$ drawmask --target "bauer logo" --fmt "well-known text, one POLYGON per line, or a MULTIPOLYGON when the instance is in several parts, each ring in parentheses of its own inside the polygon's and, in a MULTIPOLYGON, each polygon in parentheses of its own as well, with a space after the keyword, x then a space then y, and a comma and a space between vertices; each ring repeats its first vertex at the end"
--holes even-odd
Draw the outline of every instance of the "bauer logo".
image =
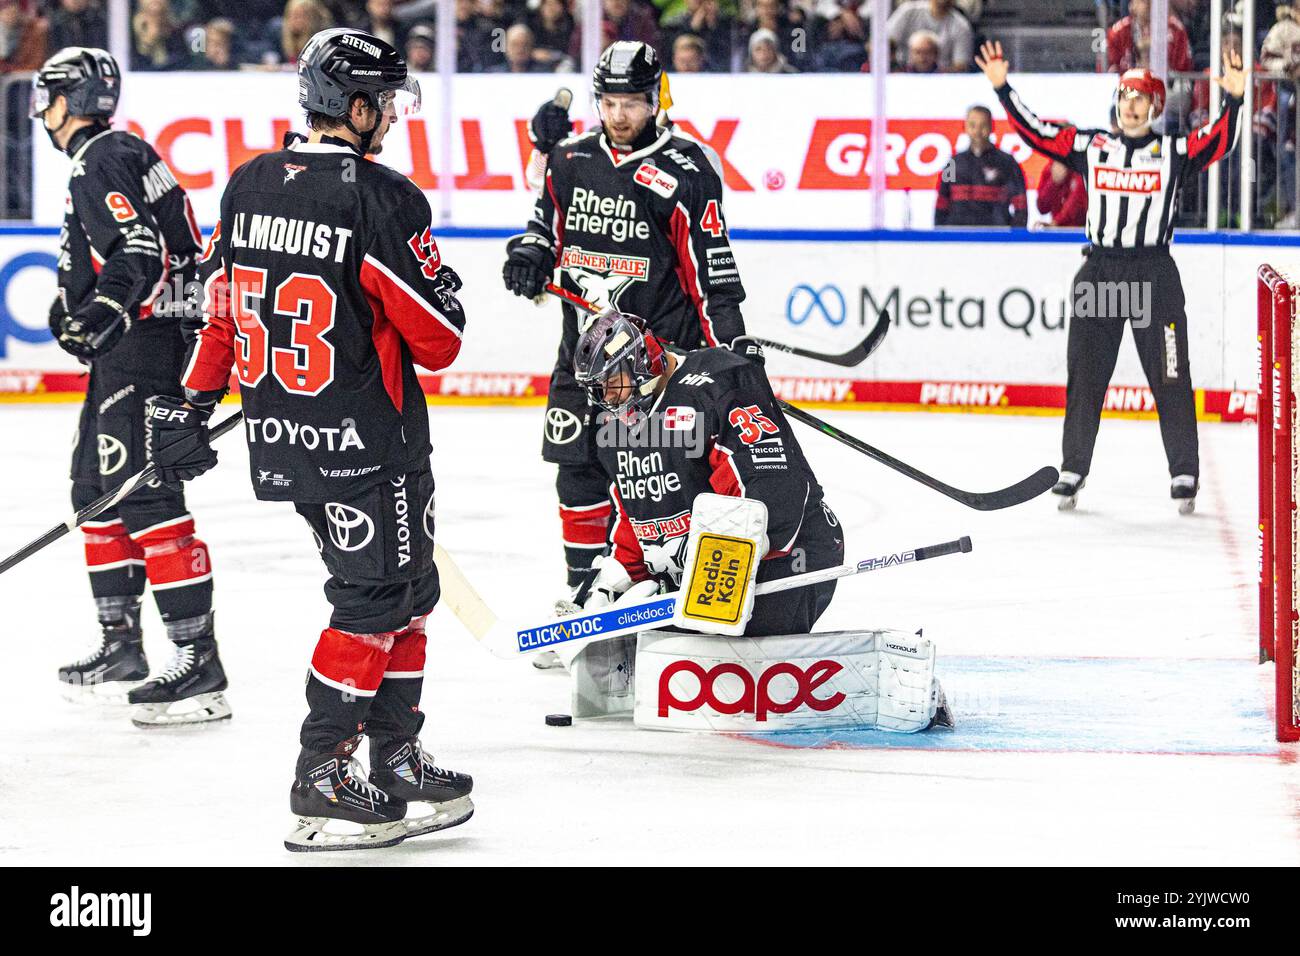
POLYGON ((677 600, 673 595, 622 608, 612 608, 592 614, 577 615, 539 627, 517 631, 516 636, 518 651, 525 652, 597 635, 613 636, 643 628, 649 629, 671 621, 677 600))
POLYGON ((151 931, 152 894, 147 892, 139 893, 102 893, 84 892, 74 884, 67 893, 56 893, 51 896, 50 926, 59 928, 127 928, 136 936, 149 936, 151 931))

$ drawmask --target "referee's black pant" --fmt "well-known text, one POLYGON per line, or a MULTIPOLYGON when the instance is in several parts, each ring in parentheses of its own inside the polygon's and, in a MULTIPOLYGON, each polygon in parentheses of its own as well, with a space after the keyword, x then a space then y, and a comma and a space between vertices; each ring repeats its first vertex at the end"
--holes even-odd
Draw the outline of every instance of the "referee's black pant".
POLYGON ((1190 378, 1184 292, 1176 265, 1166 247, 1149 250, 1108 250, 1092 247, 1075 277, 1072 292, 1074 307, 1068 333, 1066 414, 1064 426, 1062 470, 1085 476, 1089 473, 1100 417, 1126 325, 1131 325, 1139 356, 1155 401, 1170 474, 1200 476, 1194 393, 1190 378))

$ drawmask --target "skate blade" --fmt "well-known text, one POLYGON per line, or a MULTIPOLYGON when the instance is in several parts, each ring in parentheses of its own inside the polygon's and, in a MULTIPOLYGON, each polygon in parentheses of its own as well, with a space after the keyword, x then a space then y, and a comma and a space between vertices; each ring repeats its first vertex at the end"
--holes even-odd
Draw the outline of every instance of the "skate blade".
POLYGON ((128 693, 144 683, 143 679, 139 681, 111 681, 83 684, 73 684, 59 681, 60 697, 73 704, 106 707, 118 707, 128 705, 128 693))
POLYGON ((1178 509, 1180 515, 1190 515, 1194 513, 1195 509, 1195 498, 1181 500, 1178 509))
POLYGON ((230 719, 232 715, 231 708, 221 692, 216 692, 172 702, 143 704, 136 705, 132 715, 132 724, 143 729, 154 729, 202 725, 230 719))
POLYGON ((402 821, 379 824, 355 824, 323 817, 299 817, 294 830, 284 841, 285 848, 291 852, 321 852, 366 849, 377 849, 395 846, 403 841, 408 835, 402 821), (333 826, 358 828, 344 831, 328 829, 333 826))
POLYGON ((1075 510, 1077 505, 1077 495, 1064 496, 1058 503, 1057 507, 1059 511, 1066 512, 1075 510))
POLYGON ((405 838, 410 838, 450 828, 466 822, 473 816, 475 808, 470 797, 466 796, 434 804, 414 803, 408 806, 427 806, 433 808, 433 812, 417 817, 408 817, 400 822, 405 829, 405 838))

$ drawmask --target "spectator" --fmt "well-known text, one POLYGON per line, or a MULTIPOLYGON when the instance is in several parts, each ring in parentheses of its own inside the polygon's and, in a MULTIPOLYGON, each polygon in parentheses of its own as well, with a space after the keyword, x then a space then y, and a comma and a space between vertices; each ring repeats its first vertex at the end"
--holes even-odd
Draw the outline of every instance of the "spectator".
POLYGON ((409 30, 405 47, 405 58, 411 72, 430 72, 435 70, 436 35, 434 29, 424 24, 418 24, 409 30))
POLYGON ((855 72, 860 70, 866 56, 869 31, 856 6, 860 0, 825 0, 817 9, 814 28, 817 38, 814 54, 810 66, 820 72, 855 72))
MULTIPOLYGON (((649 8, 632 0, 602 0, 603 15, 603 36, 602 49, 610 43, 619 40, 641 41, 658 49, 660 38, 655 19, 649 8)), ((580 58, 581 32, 575 30, 569 49, 570 56, 576 60, 580 58)))
POLYGON ((677 37, 673 44, 672 55, 672 69, 674 73, 698 73, 705 72, 707 68, 707 53, 705 45, 701 38, 689 33, 683 33, 677 37))
POLYGON ((970 142, 969 149, 955 155, 940 174, 934 218, 934 226, 1025 226, 1028 221, 1024 177, 1018 163, 1007 153, 991 144, 992 114, 985 106, 974 106, 968 112, 964 126, 970 142))
POLYGON ((568 52, 575 32, 575 22, 565 0, 542 0, 528 16, 527 22, 533 33, 535 48, 535 55, 557 66, 568 59, 568 52))
POLYGON ((814 52, 809 49, 809 23, 802 9, 796 7, 788 8, 784 0, 754 0, 752 29, 766 29, 777 37, 779 51, 788 62, 800 69, 811 66, 814 52))
POLYGON ((1284 74, 1293 79, 1300 77, 1300 12, 1292 5, 1279 5, 1276 11, 1277 17, 1276 23, 1270 28, 1263 42, 1259 63, 1263 70, 1269 73, 1284 74))
POLYGON ((1168 0, 1168 11, 1176 16, 1183 26, 1188 37, 1194 70, 1208 69, 1210 65, 1210 28, 1211 14, 1209 0, 1168 0))
POLYGON ((954 9, 952 0, 909 0, 896 9, 889 19, 887 26, 890 41, 895 49, 895 56, 901 61, 912 34, 919 30, 927 30, 939 37, 938 69, 942 72, 962 72, 969 69, 973 53, 973 30, 967 19, 954 9))
POLYGON ((203 30, 203 43, 202 48, 193 59, 192 68, 202 70, 232 70, 238 68, 238 59, 235 55, 235 46, 236 26, 229 18, 219 17, 208 22, 203 30))
POLYGON ((938 35, 931 31, 922 29, 914 32, 908 40, 908 54, 904 72, 924 74, 935 73, 939 70, 940 40, 938 35))
POLYGON ((180 30, 173 17, 168 0, 141 0, 137 11, 131 21, 133 42, 130 61, 132 69, 138 71, 167 71, 181 69, 188 65, 189 51, 180 30))
POLYGON ((48 48, 53 52, 68 46, 106 47, 108 42, 106 21, 103 11, 96 5, 92 5, 91 0, 59 0, 58 7, 49 16, 48 48))
POLYGON ((296 65, 299 56, 312 36, 316 33, 333 25, 333 19, 324 5, 317 0, 288 0, 279 27, 279 36, 275 54, 281 64, 296 65))
POLYGON ((47 57, 47 46, 48 22, 24 9, 19 0, 0 0, 0 73, 37 70, 47 57))
POLYGON ((1083 177, 1058 161, 1053 161, 1042 170, 1037 187, 1037 206, 1039 213, 1048 217, 1044 224, 1061 227, 1075 227, 1084 225, 1087 211, 1087 190, 1083 177))
POLYGON ((405 32, 394 16, 394 0, 365 0, 365 17, 360 20, 360 28, 378 37, 396 49, 401 49, 405 41, 405 32))
MULTIPOLYGON (((1130 0, 1129 15, 1116 22, 1107 33, 1107 51, 1109 70, 1120 73, 1135 68, 1150 68, 1150 0, 1130 0)), ((1192 70, 1191 49, 1185 29, 1177 17, 1170 13, 1168 20, 1168 37, 1167 70, 1186 72, 1192 70)))
POLYGON ((546 64, 537 62, 534 58, 534 40, 532 32, 528 26, 522 23, 518 23, 509 27, 504 33, 504 62, 491 66, 487 72, 529 73, 542 72, 554 72, 546 64))
POLYGON ((790 65, 778 48, 778 38, 770 29, 758 28, 750 36, 748 42, 748 59, 745 72, 756 73, 788 74, 800 72, 796 68, 790 65))
POLYGON ((475 0, 456 0, 457 38, 457 71, 462 73, 481 72, 490 64, 500 59, 492 48, 492 23, 480 15, 475 0))
POLYGON ((676 38, 685 35, 692 35, 703 43, 705 50, 705 71, 726 70, 730 68, 733 38, 736 32, 736 24, 731 11, 724 9, 721 0, 686 0, 675 13, 667 13, 661 22, 665 30, 676 38))

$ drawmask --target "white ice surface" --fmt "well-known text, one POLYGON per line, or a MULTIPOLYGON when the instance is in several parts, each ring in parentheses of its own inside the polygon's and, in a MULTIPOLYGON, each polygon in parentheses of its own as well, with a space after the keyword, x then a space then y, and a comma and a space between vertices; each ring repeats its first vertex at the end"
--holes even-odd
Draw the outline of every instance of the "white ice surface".
MULTIPOLYGON (((1048 499, 992 515, 969 511, 799 426, 799 436, 845 528, 854 559, 971 534, 975 552, 844 581, 820 627, 922 626, 939 648, 939 670, 957 706, 958 730, 942 736, 853 735, 776 741, 652 733, 618 722, 547 728, 542 716, 567 709, 567 679, 489 657, 440 609, 431 621, 424 740, 442 764, 475 775, 477 816, 464 827, 375 853, 291 855, 282 850, 306 663, 327 615, 321 567, 307 529, 288 506, 254 501, 240 439, 221 441, 222 467, 190 485, 190 504, 214 558, 218 629, 235 719, 216 729, 176 733, 136 731, 125 716, 68 705, 55 693, 55 668, 81 654, 96 628, 76 534, 0 578, 5 690, 0 703, 0 864, 252 864, 326 865, 488 863, 1191 864, 1300 864, 1300 775, 1296 749, 1272 742, 1271 667, 1256 666, 1254 429, 1228 425, 1202 425, 1203 490, 1196 516, 1180 519, 1170 499, 1156 424, 1107 420, 1078 513, 1060 515, 1048 499)), ((438 536, 497 611, 544 617, 562 577, 551 468, 539 462, 539 408, 433 408, 438 536)), ((826 418, 946 481, 979 490, 1009 483, 1058 458, 1059 418, 828 412, 826 418)), ((76 406, 0 406, 0 551, 7 553, 64 517, 68 509, 67 455, 76 406)), ((167 662, 161 625, 147 600, 147 646, 155 667, 167 662)))

